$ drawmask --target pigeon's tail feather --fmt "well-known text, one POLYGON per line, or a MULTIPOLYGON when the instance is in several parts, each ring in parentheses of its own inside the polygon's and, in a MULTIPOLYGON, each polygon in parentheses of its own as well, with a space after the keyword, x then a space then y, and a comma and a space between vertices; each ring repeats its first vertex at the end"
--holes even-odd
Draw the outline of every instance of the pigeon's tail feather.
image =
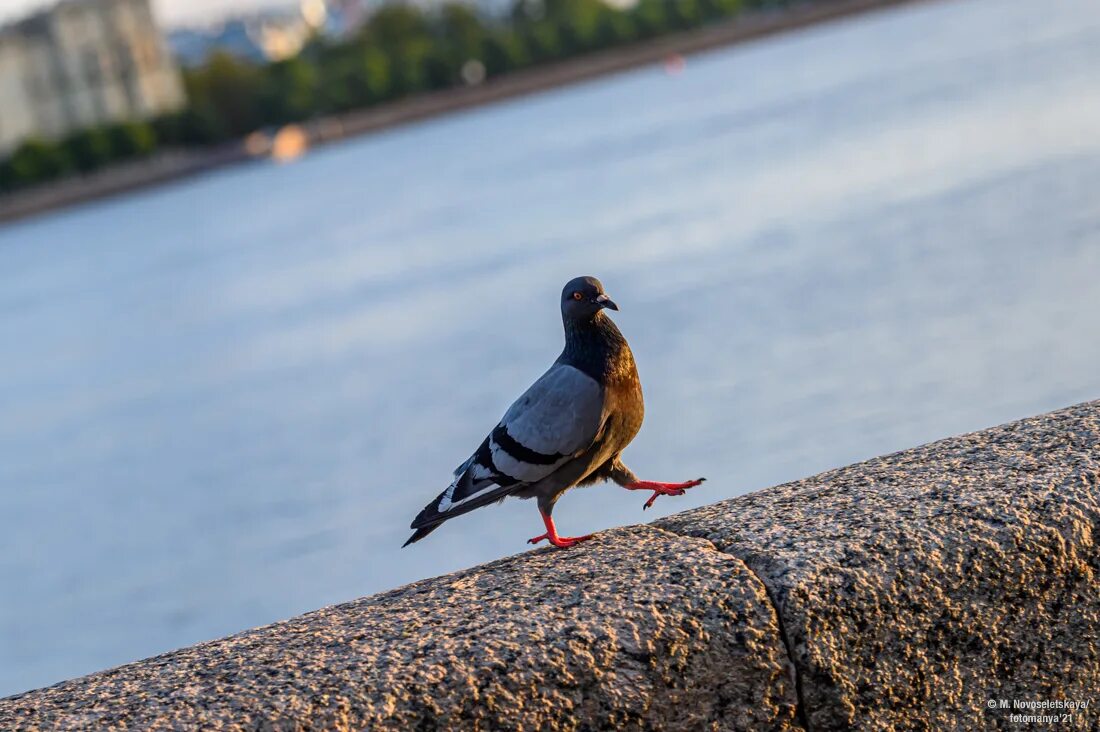
POLYGON ((435 524, 417 529, 415 531, 410 537, 401 547, 404 548, 422 539, 436 529, 441 524, 435 524))
MULTIPOLYGON (((492 503, 501 501, 517 489, 518 485, 499 486, 487 480, 474 487, 473 492, 457 502, 452 500, 456 494, 456 488, 462 488, 465 475, 459 477, 452 485, 421 511, 409 527, 416 530, 403 547, 422 539, 447 520, 492 503)), ((465 490, 472 490, 468 486, 465 490)))

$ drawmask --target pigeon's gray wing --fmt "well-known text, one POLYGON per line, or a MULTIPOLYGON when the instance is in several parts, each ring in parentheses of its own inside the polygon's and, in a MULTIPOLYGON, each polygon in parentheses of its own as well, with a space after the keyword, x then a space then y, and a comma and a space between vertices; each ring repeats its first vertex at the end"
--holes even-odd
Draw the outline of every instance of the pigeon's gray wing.
POLYGON ((521 488, 543 479, 591 445, 598 435, 604 415, 604 390, 593 378, 572 366, 556 363, 515 402, 475 453, 455 471, 455 481, 423 511, 411 525, 415 530, 427 527, 500 499, 521 488))
POLYGON ((490 451, 496 471, 528 484, 536 482, 549 475, 563 463, 589 447, 597 436, 604 416, 604 389, 590 376, 570 365, 556 364, 511 406, 490 436, 490 451))

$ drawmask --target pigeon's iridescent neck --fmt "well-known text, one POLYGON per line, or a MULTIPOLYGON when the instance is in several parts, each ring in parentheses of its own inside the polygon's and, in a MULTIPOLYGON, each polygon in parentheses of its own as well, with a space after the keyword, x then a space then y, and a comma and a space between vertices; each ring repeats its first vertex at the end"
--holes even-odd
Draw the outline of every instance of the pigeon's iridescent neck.
POLYGON ((565 347, 558 361, 575 367, 603 383, 612 375, 622 370, 624 359, 633 365, 633 358, 626 340, 613 321, 601 311, 590 318, 582 319, 563 318, 566 340, 565 347))

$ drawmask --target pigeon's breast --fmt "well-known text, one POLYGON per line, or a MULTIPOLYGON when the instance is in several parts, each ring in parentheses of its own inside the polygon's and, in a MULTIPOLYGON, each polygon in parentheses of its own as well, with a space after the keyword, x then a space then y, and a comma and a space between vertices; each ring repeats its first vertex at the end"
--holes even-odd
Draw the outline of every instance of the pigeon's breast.
POLYGON ((612 442, 615 454, 625 448, 639 432, 644 418, 644 401, 641 386, 633 356, 628 349, 624 349, 617 360, 616 366, 608 376, 606 384, 606 400, 610 421, 609 442, 612 442))

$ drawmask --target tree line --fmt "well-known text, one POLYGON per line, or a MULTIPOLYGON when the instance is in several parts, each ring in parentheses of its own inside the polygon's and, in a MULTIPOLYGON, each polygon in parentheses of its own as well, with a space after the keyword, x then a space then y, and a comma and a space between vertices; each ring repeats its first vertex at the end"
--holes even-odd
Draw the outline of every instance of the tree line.
POLYGON ((462 74, 472 61, 487 78, 589 52, 693 28, 727 18, 745 9, 788 5, 788 0, 640 0, 632 7, 619 9, 599 0, 519 0, 504 17, 490 17, 465 4, 453 2, 429 10, 403 2, 384 5, 351 37, 337 42, 316 36, 295 57, 258 66, 218 51, 200 67, 183 72, 188 104, 184 110, 146 122, 130 122, 78 132, 61 141, 27 140, 0 164, 0 191, 12 190, 76 173, 87 173, 113 163, 148 156, 159 149, 213 145, 238 139, 255 130, 368 107, 420 92, 443 89, 470 82, 462 74))

